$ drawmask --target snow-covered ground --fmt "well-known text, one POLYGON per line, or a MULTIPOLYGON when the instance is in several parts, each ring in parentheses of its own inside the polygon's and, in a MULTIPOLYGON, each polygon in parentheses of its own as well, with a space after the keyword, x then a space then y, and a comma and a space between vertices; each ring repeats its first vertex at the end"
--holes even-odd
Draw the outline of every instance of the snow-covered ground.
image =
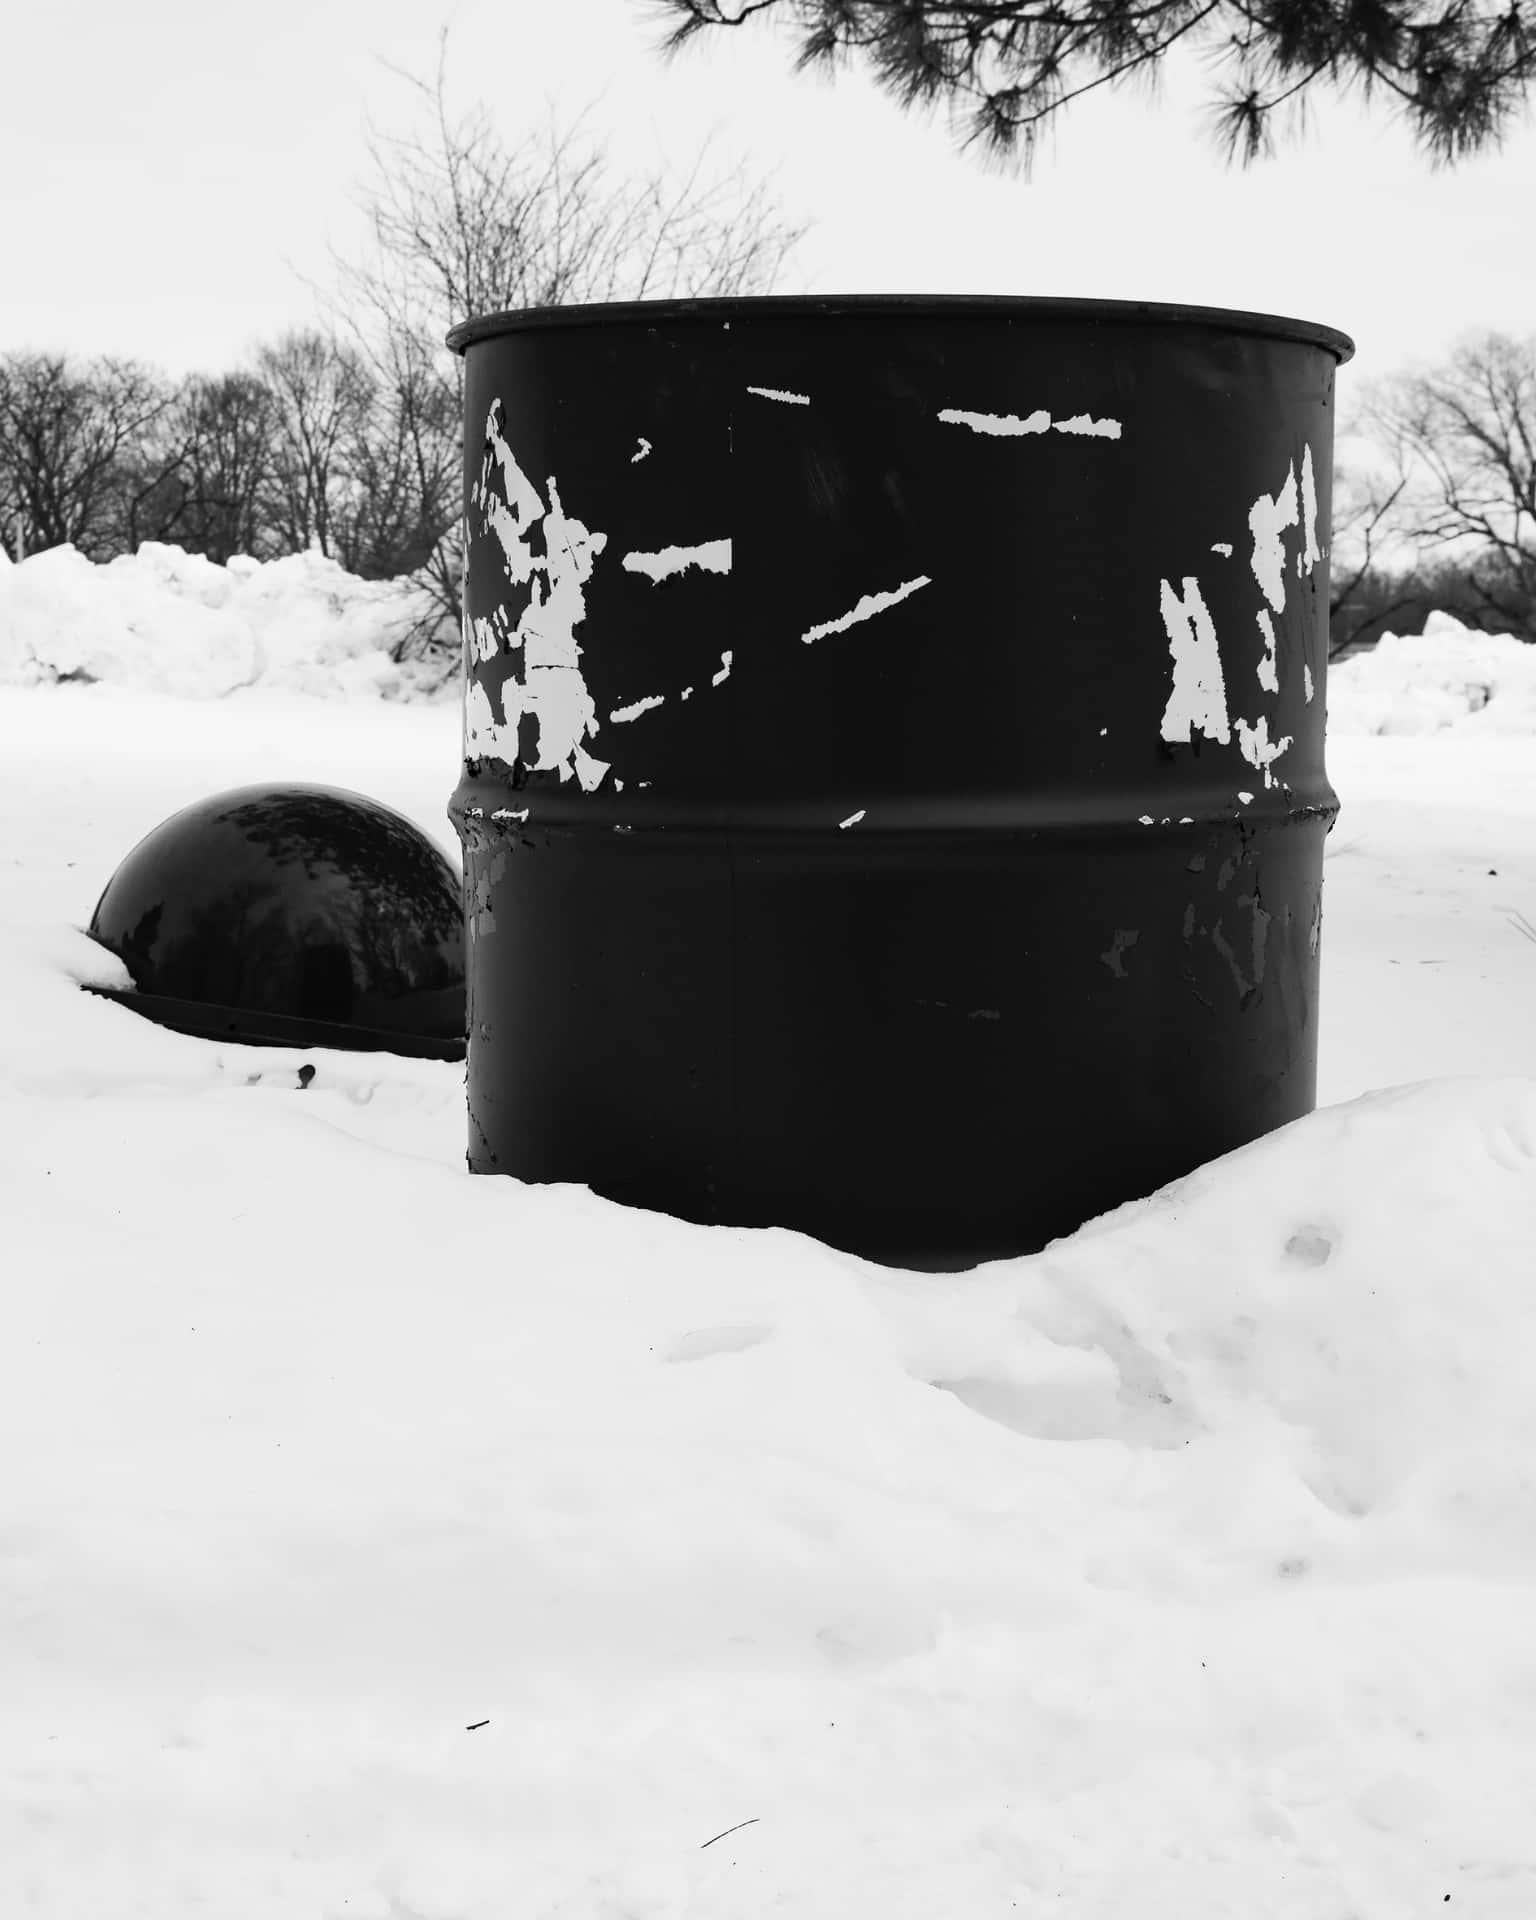
MULTIPOLYGON (((1322 1098, 1336 1104, 1045 1251, 961 1276, 893 1275, 788 1233, 700 1229, 555 1189, 466 1175, 461 1068, 422 1060, 218 1046, 164 1032, 76 984, 122 977, 79 930, 122 852, 178 804, 241 781, 288 775, 351 786, 400 806, 449 847, 457 705, 297 692, 267 672, 227 698, 188 698, 179 656, 81 684, 0 687, 0 1910, 64 1920, 1002 1920, 1394 1920, 1434 1912, 1525 1920, 1536 1913, 1536 1295, 1536 899, 1536 719, 1515 727, 1526 660, 1499 655, 1489 697, 1457 696, 1485 642, 1441 634, 1439 728, 1370 737, 1402 707, 1403 642, 1340 671, 1329 765, 1345 806, 1327 861, 1322 1098)), ((17 660, 16 586, 36 561, 0 574, 0 659, 17 660)))

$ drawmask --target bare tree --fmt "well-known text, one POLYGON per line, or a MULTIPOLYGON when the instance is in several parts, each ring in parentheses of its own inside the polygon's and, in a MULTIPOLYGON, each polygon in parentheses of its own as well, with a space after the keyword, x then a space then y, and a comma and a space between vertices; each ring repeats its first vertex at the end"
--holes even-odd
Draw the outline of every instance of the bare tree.
POLYGON ((325 555, 338 555, 364 507, 359 478, 352 470, 356 449, 365 439, 375 398, 374 382, 358 350, 330 334, 313 330, 292 332, 256 353, 256 373, 271 397, 270 458, 261 508, 263 546, 299 553, 313 545, 325 555))
POLYGON ((271 484, 278 405, 271 391, 258 376, 237 372, 215 377, 195 377, 184 386, 171 418, 177 452, 170 480, 165 536, 222 564, 238 553, 264 557, 282 548, 268 537, 262 509, 271 484))
POLYGON ((364 259, 337 262, 341 290, 335 308, 382 390, 369 451, 376 471, 390 482, 372 537, 378 544, 398 530, 402 563, 427 544, 423 573, 444 615, 458 620, 461 385, 459 362, 442 345, 447 328, 477 312, 610 300, 768 292, 804 230, 779 218, 765 185, 711 174, 707 149, 684 175, 634 175, 618 167, 582 119, 563 127, 555 118, 509 142, 483 104, 456 115, 448 104, 446 31, 432 81, 401 74, 415 95, 419 124, 407 133, 369 135, 370 181, 360 198, 370 239, 364 259))
POLYGON ((123 550, 122 504, 125 478, 151 431, 173 402, 173 391, 158 375, 134 362, 102 358, 80 368, 63 355, 12 354, 0 361, 0 511, 9 533, 26 552, 71 542, 92 559, 123 550))
POLYGON ((1029 166, 1041 127, 1078 97, 1132 75, 1154 75, 1168 50, 1183 40, 1207 52, 1209 69, 1226 77, 1215 93, 1215 125, 1229 156, 1252 161, 1272 145, 1272 118, 1282 106, 1302 107, 1317 87, 1358 87, 1367 100, 1381 95, 1406 116, 1432 160, 1450 162, 1498 143, 1536 75, 1536 9, 1520 0, 640 0, 652 15, 676 22, 662 44, 672 53, 706 29, 736 28, 751 18, 773 16, 799 31, 801 69, 861 57, 879 84, 908 109, 943 102, 966 124, 967 140, 1029 166))
POLYGON ((1330 572, 1330 659, 1353 646, 1366 625, 1375 628, 1413 600, 1412 575, 1392 573, 1381 564, 1381 548, 1399 542, 1401 535, 1394 516, 1407 487, 1407 476, 1401 469, 1384 473, 1377 467, 1336 463, 1334 471, 1330 572))
POLYGON ((1363 411, 1372 431, 1406 478, 1401 517, 1403 528, 1422 546, 1457 554, 1488 624, 1502 626, 1536 640, 1536 335, 1522 341, 1491 331, 1466 339, 1441 366, 1383 381, 1368 393, 1363 411))
POLYGON ((346 452, 354 494, 338 556, 350 570, 368 578, 424 573, 436 582, 442 606, 451 608, 456 577, 450 571, 452 551, 443 545, 444 516, 453 517, 460 481, 459 388, 445 376, 439 351, 417 336, 402 331, 380 342, 368 412, 346 452))

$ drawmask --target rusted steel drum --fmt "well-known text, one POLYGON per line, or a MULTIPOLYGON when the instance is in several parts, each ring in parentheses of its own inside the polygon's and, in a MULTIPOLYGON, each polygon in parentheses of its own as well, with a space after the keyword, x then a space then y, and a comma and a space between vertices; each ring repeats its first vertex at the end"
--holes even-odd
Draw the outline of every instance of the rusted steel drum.
POLYGON ((1338 806, 1323 764, 1334 377, 1352 342, 1322 326, 1271 316, 1137 303, 1002 298, 842 297, 711 300, 537 310, 468 320, 448 337, 466 361, 465 773, 451 805, 467 861, 470 1168, 566 1183, 699 1222, 791 1227, 884 1263, 939 1270, 1026 1251, 1310 1110, 1315 1100, 1322 847, 1338 806))

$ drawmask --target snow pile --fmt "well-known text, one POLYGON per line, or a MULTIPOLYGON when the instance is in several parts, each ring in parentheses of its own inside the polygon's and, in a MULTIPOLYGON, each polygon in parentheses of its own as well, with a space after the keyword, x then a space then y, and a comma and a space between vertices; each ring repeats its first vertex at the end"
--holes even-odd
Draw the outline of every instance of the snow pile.
POLYGON ((423 594, 403 581, 363 581, 314 551, 263 563, 237 555, 225 567, 174 546, 146 542, 136 553, 97 566, 66 544, 0 569, 0 683, 91 681, 203 700, 258 685, 324 696, 368 694, 398 697, 421 689, 433 676, 393 663, 390 652, 429 612, 423 594))
POLYGON ((1056 1920, 1305 1920, 1443 1912, 1521 1920, 1536 1912, 1536 1672, 1528 1628, 1536 1572, 1536 1077, 1528 1008, 1536 951, 1502 916, 1536 891, 1536 774, 1524 741, 1344 740, 1333 769, 1348 809, 1328 876, 1325 1063, 1374 1087, 1424 1073, 1428 1002, 1388 998, 1432 991, 1489 1023, 1500 1075, 1396 1088, 1324 1110, 1028 1258, 957 1276, 893 1275, 789 1233, 700 1229, 557 1188, 466 1176, 462 1069, 383 1056, 217 1046, 165 1032, 77 986, 123 976, 78 930, 125 845, 184 798, 283 770, 377 793, 439 836, 457 752, 452 710, 259 694, 202 708, 104 686, 0 689, 0 1144, 7 1338, 0 1345, 0 1783, 0 1913, 262 1920, 903 1920, 1048 1913, 1056 1920))
POLYGON ((1536 647, 1505 635, 1487 634, 1468 629, 1448 613, 1431 612, 1421 635, 1384 634, 1374 648, 1330 667, 1327 693, 1329 734, 1421 734, 1453 729, 1480 733, 1536 734, 1536 647))

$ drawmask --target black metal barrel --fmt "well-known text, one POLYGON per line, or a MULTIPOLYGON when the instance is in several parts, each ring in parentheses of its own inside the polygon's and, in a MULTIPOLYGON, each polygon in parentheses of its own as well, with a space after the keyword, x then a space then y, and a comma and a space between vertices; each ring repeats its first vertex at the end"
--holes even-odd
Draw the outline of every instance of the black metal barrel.
POLYGON ((1338 808, 1323 763, 1334 374, 1353 346, 1329 328, 1269 316, 1135 303, 1033 299, 845 297, 708 300, 529 311, 470 320, 449 336, 466 361, 465 760, 451 809, 465 848, 468 932, 470 1168, 562 1182, 701 1222, 786 1226, 893 1265, 948 1269, 1022 1252, 1312 1109, 1315 1099, 1322 842, 1338 808))

